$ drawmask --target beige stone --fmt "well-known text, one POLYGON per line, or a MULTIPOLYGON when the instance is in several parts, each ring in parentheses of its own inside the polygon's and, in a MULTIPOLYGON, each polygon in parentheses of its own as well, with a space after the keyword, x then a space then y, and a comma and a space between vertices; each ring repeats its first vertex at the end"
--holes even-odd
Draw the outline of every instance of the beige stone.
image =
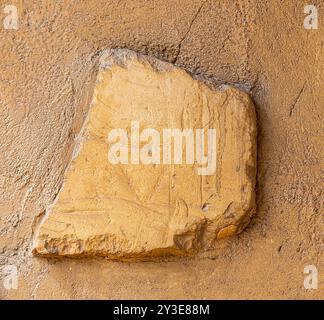
POLYGON ((201 81, 192 78, 188 73, 170 64, 125 50, 107 50, 102 56, 92 103, 85 123, 77 139, 72 159, 66 170, 63 183, 56 199, 48 208, 36 231, 33 253, 41 255, 52 256, 105 256, 112 259, 148 259, 156 256, 175 255, 189 255, 212 247, 217 239, 241 232, 248 223, 255 209, 256 143, 256 123, 254 107, 247 94, 231 87, 214 90, 201 81), (197 174, 197 164, 162 164, 158 165, 132 164, 113 164, 108 161, 109 144, 106 139, 113 128, 122 128, 130 132, 130 124, 134 119, 140 123, 140 129, 153 128, 161 132, 163 128, 215 128, 217 133, 217 156, 216 171, 213 175, 203 176, 197 174))

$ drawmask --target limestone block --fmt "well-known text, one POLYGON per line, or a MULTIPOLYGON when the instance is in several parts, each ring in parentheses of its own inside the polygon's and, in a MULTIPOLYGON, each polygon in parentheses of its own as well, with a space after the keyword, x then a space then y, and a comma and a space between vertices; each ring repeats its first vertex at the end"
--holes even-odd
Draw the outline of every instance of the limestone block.
MULTIPOLYGON (((61 188, 53 204, 49 206, 36 231, 33 252, 38 255, 53 256, 105 256, 111 259, 123 260, 150 259, 157 256, 180 255, 190 255, 213 247, 216 240, 242 232, 255 210, 256 144, 256 122, 254 106, 247 94, 231 87, 215 90, 173 65, 126 50, 107 50, 102 56, 93 98, 86 121, 76 141, 73 156, 66 170, 61 188), (165 162, 164 129, 190 130, 194 133, 203 130, 204 154, 208 154, 208 146, 212 146, 207 135, 208 129, 215 129, 215 158, 207 158, 215 163, 215 170, 205 175, 197 173, 203 166, 196 155, 193 160, 186 161, 186 148, 192 140, 183 138, 181 148, 182 162, 165 162), (126 134, 127 141, 120 139, 120 152, 115 153, 116 158, 111 158, 113 143, 110 133, 120 129, 126 134), (146 129, 154 129, 159 135, 155 145, 144 133, 146 129), (142 153, 151 156, 155 155, 156 163, 142 163, 142 153), (123 153, 125 163, 113 163, 123 153)), ((194 135, 194 150, 198 150, 198 135, 194 135)), ((175 140, 171 148, 174 157, 175 140)))

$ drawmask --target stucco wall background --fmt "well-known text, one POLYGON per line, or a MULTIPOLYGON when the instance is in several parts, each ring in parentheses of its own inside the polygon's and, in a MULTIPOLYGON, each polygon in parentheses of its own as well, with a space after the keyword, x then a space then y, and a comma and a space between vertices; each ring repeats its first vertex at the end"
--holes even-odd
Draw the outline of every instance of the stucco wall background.
MULTIPOLYGON (((8 299, 97 298, 177 299, 264 298, 324 298, 320 290, 304 290, 303 283, 305 266, 311 264, 317 266, 319 273, 319 289, 323 284, 323 265, 321 261, 323 246, 323 182, 324 38, 321 15, 324 8, 324 0, 311 1, 319 9, 319 29, 306 31, 303 27, 305 0, 268 1, 247 0, 233 1, 226 0, 122 1, 11 1, 19 11, 19 30, 0 30, 0 267, 10 264, 17 265, 19 273, 19 286, 17 290, 5 290, 0 280, 0 298, 8 299), (79 131, 88 110, 101 49, 118 47, 135 50, 173 63, 216 84, 227 83, 237 86, 250 94, 256 104, 258 119, 258 154, 257 213, 249 227, 239 236, 220 241, 216 249, 193 258, 151 262, 131 263, 110 262, 104 259, 47 259, 33 257, 31 253, 33 230, 43 212, 56 196, 72 151, 74 138, 79 131)), ((0 0, 0 18, 5 17, 1 9, 9 2, 0 0)))

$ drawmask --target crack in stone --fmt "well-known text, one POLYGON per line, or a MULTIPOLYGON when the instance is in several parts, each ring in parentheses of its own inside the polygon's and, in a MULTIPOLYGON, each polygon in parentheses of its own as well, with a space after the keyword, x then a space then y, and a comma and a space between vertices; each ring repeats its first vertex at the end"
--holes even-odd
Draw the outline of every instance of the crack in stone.
POLYGON ((188 30, 185 33, 181 39, 177 47, 177 50, 176 55, 172 62, 172 63, 176 63, 178 58, 181 51, 181 47, 183 42, 187 37, 191 30, 193 24, 197 18, 203 7, 207 2, 209 0, 205 0, 200 6, 197 11, 190 23, 188 30))
POLYGON ((306 83, 307 82, 305 82, 302 87, 295 100, 290 109, 289 116, 291 117, 296 106, 299 101, 301 96, 305 89, 306 83))

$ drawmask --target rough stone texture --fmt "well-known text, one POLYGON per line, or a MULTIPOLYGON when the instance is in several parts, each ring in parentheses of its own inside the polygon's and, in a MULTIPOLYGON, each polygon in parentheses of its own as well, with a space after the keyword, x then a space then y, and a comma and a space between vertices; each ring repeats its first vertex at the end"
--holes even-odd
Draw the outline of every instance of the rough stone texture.
MULTIPOLYGON (((26 1, 10 0, 19 10, 19 31, 7 31, 0 27, 0 279, 3 279, 2 266, 15 263, 19 272, 19 290, 6 291, 0 280, 0 297, 6 299, 20 298, 31 299, 73 298, 158 299, 228 299, 278 298, 295 299, 323 298, 323 290, 307 290, 303 289, 304 267, 310 264, 316 265, 319 271, 320 289, 323 285, 323 174, 321 162, 323 158, 324 55, 323 0, 310 1, 319 8, 319 30, 305 30, 303 26, 305 2, 293 0, 239 0, 184 0, 70 1, 34 0, 26 1), (217 241, 215 250, 197 254, 197 258, 179 258, 155 262, 123 263, 107 261, 103 258, 83 259, 51 259, 35 258, 31 253, 34 226, 38 224, 38 218, 56 197, 73 150, 75 136, 79 133, 89 108, 97 73, 98 55, 103 48, 127 48, 174 63, 196 75, 203 75, 216 84, 231 83, 249 93, 255 104, 258 122, 257 211, 248 227, 240 235, 217 241)), ((2 8, 8 1, 0 1, 0 18, 4 17, 2 8)))
POLYGON ((54 204, 49 207, 36 233, 35 253, 50 256, 100 255, 115 259, 127 259, 150 258, 159 256, 192 254, 201 249, 212 248, 215 240, 238 233, 246 226, 255 210, 256 144, 256 123, 254 107, 247 94, 229 87, 217 92, 212 90, 200 81, 194 79, 186 72, 167 63, 126 50, 106 50, 100 60, 100 68, 92 102, 87 119, 78 137, 71 161, 64 176, 63 185, 54 204), (108 135, 111 129, 127 129, 130 138, 130 123, 135 120, 140 124, 140 132, 146 128, 153 128, 162 134, 164 129, 174 128, 194 130, 204 128, 207 139, 207 129, 217 129, 216 172, 210 175, 198 175, 197 169, 202 166, 195 164, 113 164, 108 161, 108 135))

